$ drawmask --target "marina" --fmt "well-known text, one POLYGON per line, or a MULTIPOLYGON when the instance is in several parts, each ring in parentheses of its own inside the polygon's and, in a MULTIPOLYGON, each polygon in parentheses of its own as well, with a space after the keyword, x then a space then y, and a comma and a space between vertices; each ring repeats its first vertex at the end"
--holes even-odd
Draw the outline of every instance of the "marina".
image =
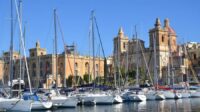
MULTIPOLYGON (((56 8, 51 9, 52 18, 40 19, 46 21, 51 20, 49 30, 48 38, 40 44, 39 39, 35 43, 35 47, 30 47, 29 43, 33 43, 31 36, 27 35, 26 22, 24 22, 24 13, 28 11, 26 6, 28 2, 21 0, 9 0, 10 15, 9 18, 9 36, 10 42, 6 44, 9 48, 0 55, 0 111, 51 112, 133 112, 177 112, 200 111, 200 42, 184 42, 180 42, 179 32, 174 29, 173 19, 166 18, 161 22, 164 16, 155 18, 154 24, 151 24, 152 27, 147 30, 148 37, 146 36, 149 40, 147 45, 142 35, 140 25, 134 25, 130 35, 128 37, 121 25, 116 35, 111 38, 113 40, 112 51, 108 54, 106 53, 110 48, 105 40, 104 34, 106 31, 101 26, 103 23, 95 10, 90 10, 88 16, 89 30, 83 32, 89 34, 83 38, 84 42, 68 44, 70 39, 63 34, 66 32, 64 25, 66 21, 62 19, 64 14, 56 8), (79 48, 85 47, 87 50, 80 54, 79 48), (47 52, 45 46, 49 44, 51 52, 47 52), (49 38, 53 42, 46 42, 49 38)), ((75 35, 80 33, 75 31, 75 35)), ((37 27, 36 29, 43 30, 37 27)), ((8 27, 8 22, 4 22, 6 23, 8 27)))

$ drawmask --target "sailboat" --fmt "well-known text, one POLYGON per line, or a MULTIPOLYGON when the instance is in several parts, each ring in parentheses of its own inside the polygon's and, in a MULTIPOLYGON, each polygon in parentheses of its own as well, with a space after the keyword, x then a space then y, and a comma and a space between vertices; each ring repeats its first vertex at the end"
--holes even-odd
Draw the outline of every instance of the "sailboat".
POLYGON ((53 106, 60 107, 74 107, 74 108, 76 107, 78 102, 76 97, 72 96, 67 96, 61 95, 58 89, 57 90, 58 82, 58 75, 57 68, 58 64, 57 66, 58 61, 57 56, 57 30, 56 28, 57 24, 56 26, 57 20, 56 20, 57 18, 56 9, 54 9, 54 26, 55 30, 54 28, 55 32, 55 47, 56 63, 56 88, 51 90, 50 91, 51 95, 50 93, 51 101, 53 102, 53 106))
MULTIPOLYGON (((97 104, 113 104, 116 99, 118 102, 119 97, 117 95, 113 95, 113 94, 108 92, 96 91, 94 90, 95 88, 95 82, 94 80, 93 90, 93 91, 85 94, 88 94, 83 96, 85 97, 82 97, 82 99, 83 103, 92 102, 96 103, 97 104)), ((95 24, 98 31, 98 29, 95 16, 94 15, 94 11, 92 11, 91 14, 91 30, 90 28, 91 32, 92 42, 92 46, 93 62, 93 75, 94 79, 96 78, 95 65, 95 44, 94 37, 95 39, 94 34, 94 26, 95 24)), ((100 37, 99 31, 98 34, 100 37)), ((119 102, 122 102, 122 98, 121 101, 119 102)))
POLYGON ((145 95, 146 95, 147 100, 164 100, 165 98, 165 97, 162 92, 158 90, 158 79, 157 68, 156 53, 156 43, 155 34, 153 34, 153 44, 154 58, 154 88, 153 88, 150 90, 146 91, 145 95))
MULTIPOLYGON (((137 33, 135 30, 136 34, 136 38, 132 40, 135 41, 136 41, 136 52, 135 50, 136 54, 136 60, 137 58, 136 65, 136 83, 134 87, 135 90, 133 91, 126 91, 128 92, 123 95, 123 96, 128 98, 125 99, 128 99, 130 101, 146 101, 146 97, 143 93, 143 92, 140 91, 139 80, 139 68, 138 64, 139 62, 138 58, 140 58, 138 56, 139 42, 140 41, 137 37, 137 33)), ((135 29, 136 31, 136 28, 135 29)))
POLYGON ((173 87, 174 87, 174 70, 172 70, 172 72, 170 72, 171 70, 170 69, 170 68, 173 69, 173 59, 172 61, 173 56, 172 58, 171 47, 171 42, 170 33, 169 36, 169 43, 168 41, 169 45, 169 58, 170 62, 169 60, 170 64, 168 64, 168 76, 170 76, 170 73, 172 73, 171 80, 172 78, 172 84, 170 84, 168 85, 172 85, 172 89, 171 90, 167 90, 163 91, 163 93, 166 99, 177 99, 182 98, 182 95, 179 93, 175 91, 173 87), (170 65, 171 63, 171 67, 170 65))
MULTIPOLYGON (((13 80, 12 82, 13 76, 13 20, 11 20, 11 36, 10 51, 10 96, 6 98, 1 98, 0 103, 0 107, 1 109, 5 109, 7 111, 31 111, 32 103, 34 101, 30 100, 23 100, 25 99, 21 98, 21 94, 18 95, 18 97, 13 97, 12 89, 13 83, 12 84, 13 80)), ((22 29, 21 22, 19 15, 18 9, 17 6, 17 1, 15 0, 15 3, 17 14, 20 30, 20 39, 22 43, 24 43, 22 37, 23 36, 21 30, 22 29)), ((11 0, 11 19, 13 18, 13 0, 11 0)), ((29 87, 31 88, 30 82, 30 78, 28 73, 28 69, 27 71, 29 83, 29 87)), ((25 54, 25 50, 24 46, 22 46, 24 51, 24 56, 25 54)), ((27 60, 26 63, 26 67, 28 67, 27 64, 27 60)), ((31 89, 30 92, 32 92, 31 89)), ((21 80, 20 81, 21 83, 21 80)))

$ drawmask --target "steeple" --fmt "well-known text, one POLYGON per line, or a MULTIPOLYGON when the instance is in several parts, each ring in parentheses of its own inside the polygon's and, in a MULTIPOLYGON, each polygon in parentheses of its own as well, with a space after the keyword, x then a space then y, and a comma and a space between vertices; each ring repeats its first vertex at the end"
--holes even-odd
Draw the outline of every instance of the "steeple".
POLYGON ((122 27, 120 27, 118 34, 119 35, 123 35, 124 33, 122 27))
POLYGON ((164 21, 164 27, 169 27, 170 26, 169 23, 169 19, 167 17, 164 21))
POLYGON ((40 42, 38 40, 36 43, 36 48, 40 48, 40 42))
POLYGON ((161 24, 161 23, 159 18, 156 18, 155 28, 156 26, 156 28, 160 28, 161 24))

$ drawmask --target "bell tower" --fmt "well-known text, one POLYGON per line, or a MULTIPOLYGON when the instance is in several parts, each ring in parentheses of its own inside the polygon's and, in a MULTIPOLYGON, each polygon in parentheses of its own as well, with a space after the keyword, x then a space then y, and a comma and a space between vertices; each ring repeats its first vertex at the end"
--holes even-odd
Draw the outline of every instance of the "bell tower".
POLYGON ((118 34, 114 39, 114 54, 120 53, 119 54, 126 52, 127 52, 128 45, 127 47, 128 41, 128 37, 125 36, 123 30, 121 26, 118 32, 118 34))
POLYGON ((31 57, 35 57, 43 55, 46 55, 47 54, 46 49, 40 47, 40 43, 38 40, 35 45, 36 45, 35 48, 29 49, 30 58, 31 57))
POLYGON ((161 19, 157 18, 155 23, 154 28, 149 31, 150 43, 150 49, 153 50, 153 44, 154 46, 153 42, 153 38, 155 37, 156 43, 156 48, 158 51, 167 52, 168 50, 168 34, 162 29, 160 20, 161 19))

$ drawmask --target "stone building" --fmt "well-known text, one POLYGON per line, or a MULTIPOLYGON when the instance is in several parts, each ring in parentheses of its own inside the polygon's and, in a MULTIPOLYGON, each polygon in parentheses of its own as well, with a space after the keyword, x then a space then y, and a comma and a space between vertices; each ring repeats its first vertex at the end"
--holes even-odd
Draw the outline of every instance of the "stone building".
MULTIPOLYGON (((86 56, 82 56, 77 54, 73 54, 68 52, 60 54, 57 55, 57 59, 55 54, 47 54, 47 53, 46 49, 40 47, 40 43, 38 41, 35 48, 33 48, 29 49, 29 57, 27 57, 28 67, 29 72, 32 86, 35 88, 39 87, 43 87, 48 88, 56 79, 56 72, 57 74, 58 87, 62 87, 64 83, 64 80, 69 78, 70 75, 74 77, 75 76, 79 76, 83 79, 85 74, 90 74, 91 78, 91 82, 94 78, 94 77, 93 73, 92 75, 93 65, 92 61, 93 57, 86 56)), ((95 61, 95 77, 103 77, 104 75, 104 59, 96 56, 95 61)), ((15 53, 13 54, 14 60, 14 78, 19 78, 20 70, 20 57, 19 53, 15 53)), ((27 76, 27 72, 25 68, 25 64, 24 59, 22 56, 21 63, 21 73, 22 79, 24 78, 26 83, 28 83, 27 76)), ((6 62, 5 69, 6 75, 8 81, 9 71, 9 53, 4 53, 5 61, 6 62)))
POLYGON ((188 55, 187 58, 189 61, 188 60, 188 65, 191 65, 189 69, 189 73, 194 75, 194 76, 198 77, 199 80, 200 78, 200 43, 194 42, 189 42, 183 45, 187 48, 186 49, 188 55))
MULTIPOLYGON (((154 47, 155 45, 156 53, 156 67, 158 75, 158 79, 161 84, 167 84, 169 77, 167 71, 167 69, 168 65, 172 65, 175 63, 173 59, 176 57, 180 57, 177 48, 178 50, 176 39, 177 36, 176 33, 170 25, 168 19, 164 19, 164 25, 162 28, 160 20, 157 18, 153 28, 149 30, 149 47, 146 48, 143 40, 139 39, 137 38, 139 37, 133 37, 133 38, 129 40, 127 36, 124 35, 122 28, 121 27, 119 31, 117 37, 114 38, 114 64, 116 66, 120 65, 121 67, 119 68, 128 68, 129 71, 136 70, 136 64, 137 62, 139 67, 145 69, 146 75, 147 73, 147 68, 151 74, 149 77, 151 76, 153 80, 154 56, 154 47), (120 62, 116 61, 115 60, 120 60, 120 62)), ((180 65, 179 68, 180 70, 180 65)))
POLYGON ((0 80, 2 80, 4 73, 4 61, 0 59, 0 80))

